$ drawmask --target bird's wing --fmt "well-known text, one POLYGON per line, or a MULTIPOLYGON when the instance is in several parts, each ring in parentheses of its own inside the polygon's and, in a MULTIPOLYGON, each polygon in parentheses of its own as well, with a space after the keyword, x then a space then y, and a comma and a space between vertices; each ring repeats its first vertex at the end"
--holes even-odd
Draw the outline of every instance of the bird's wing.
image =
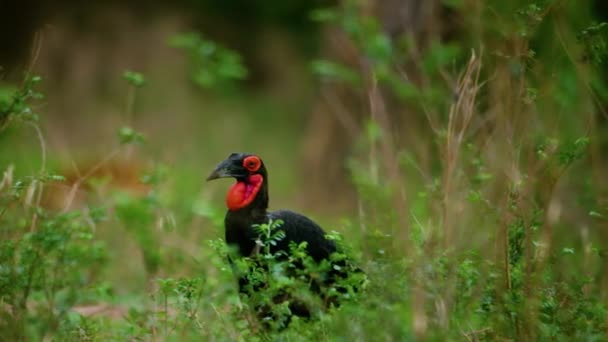
POLYGON ((303 242, 307 242, 307 249, 310 256, 317 262, 321 260, 326 259, 333 253, 338 251, 334 242, 326 238, 326 234, 320 226, 310 219, 300 214, 287 210, 278 210, 268 214, 269 218, 275 221, 279 219, 284 222, 278 229, 284 230, 285 236, 284 241, 287 243, 294 242, 298 244, 303 242))

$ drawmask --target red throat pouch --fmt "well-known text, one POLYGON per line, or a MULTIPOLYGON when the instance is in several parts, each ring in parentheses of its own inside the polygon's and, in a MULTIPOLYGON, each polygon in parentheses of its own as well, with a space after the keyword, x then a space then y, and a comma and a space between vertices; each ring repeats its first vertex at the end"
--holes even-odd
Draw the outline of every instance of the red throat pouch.
POLYGON ((229 190, 226 197, 226 202, 228 209, 233 211, 238 210, 247 206, 254 200, 262 186, 263 182, 263 176, 256 174, 248 177, 248 179, 246 182, 242 181, 237 181, 229 190))

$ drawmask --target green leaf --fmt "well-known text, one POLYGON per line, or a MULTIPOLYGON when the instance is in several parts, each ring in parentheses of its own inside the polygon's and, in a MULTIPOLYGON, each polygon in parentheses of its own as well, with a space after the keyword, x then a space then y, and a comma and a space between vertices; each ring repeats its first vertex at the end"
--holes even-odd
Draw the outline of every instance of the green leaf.
POLYGON ((597 218, 603 218, 603 214, 602 216, 599 212, 594 211, 590 211, 589 214, 589 216, 597 218))
POLYGON ((333 62, 325 60, 316 60, 311 63, 311 67, 314 73, 324 78, 339 81, 349 82, 350 83, 357 84, 360 82, 360 78, 358 74, 350 68, 346 66, 333 62))
POLYGON ((574 254, 575 252, 574 248, 563 248, 562 251, 563 254, 574 254))
POLYGON ((226 48, 210 40, 205 39, 197 33, 184 33, 173 36, 169 41, 169 45, 176 48, 184 50, 188 55, 191 67, 191 80, 200 87, 207 88, 211 88, 217 86, 227 86, 234 85, 236 81, 245 80, 248 75, 248 71, 241 59, 241 56, 236 52, 226 48))
POLYGON ((130 84, 137 88, 142 87, 145 83, 145 79, 142 73, 126 70, 123 74, 123 78, 130 84))
POLYGON ((576 161, 581 159, 585 156, 589 142, 589 137, 581 137, 573 142, 567 143, 560 148, 558 152, 558 161, 560 165, 564 166, 568 166, 576 161))
POLYGON ((336 10, 332 8, 321 8, 311 11, 309 16, 312 21, 321 22, 326 22, 324 23, 336 21, 337 17, 338 19, 338 14, 336 10))
POLYGON ((120 144, 124 145, 127 144, 140 144, 144 142, 144 136, 140 133, 136 132, 136 131, 129 127, 121 127, 118 132, 120 144))

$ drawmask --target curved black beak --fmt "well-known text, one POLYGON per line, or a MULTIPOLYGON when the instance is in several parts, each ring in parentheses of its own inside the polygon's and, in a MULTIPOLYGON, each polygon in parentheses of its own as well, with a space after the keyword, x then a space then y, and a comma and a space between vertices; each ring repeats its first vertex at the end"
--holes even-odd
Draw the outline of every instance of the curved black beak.
POLYGON ((242 176, 240 170, 236 170, 232 161, 227 159, 220 163, 206 179, 208 181, 220 178, 233 177, 238 177, 242 176))

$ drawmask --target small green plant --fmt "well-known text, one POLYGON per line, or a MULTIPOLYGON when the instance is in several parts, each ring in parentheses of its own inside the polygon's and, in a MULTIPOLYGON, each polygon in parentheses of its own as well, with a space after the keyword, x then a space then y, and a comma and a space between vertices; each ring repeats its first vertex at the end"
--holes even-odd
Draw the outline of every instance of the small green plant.
POLYGON ((138 72, 128 70, 123 73, 123 77, 128 83, 134 87, 138 88, 142 87, 145 83, 145 78, 143 74, 138 72))
POLYGON ((68 211, 60 213, 49 211, 41 205, 41 197, 46 183, 53 181, 63 181, 63 176, 47 173, 45 167, 45 148, 40 129, 36 125, 36 115, 32 112, 30 100, 42 98, 32 87, 41 79, 34 76, 26 81, 23 89, 15 92, 9 101, 0 103, 2 114, 6 122, 24 122, 34 126, 42 145, 43 155, 40 173, 30 176, 16 176, 12 165, 5 169, 0 188, 0 297, 0 340, 23 340, 38 339, 58 331, 70 314, 71 308, 95 289, 99 280, 97 272, 106 262, 106 249, 103 243, 94 239, 94 227, 104 215, 92 215, 85 211, 68 211))
POLYGON ((169 43, 173 47, 178 48, 183 50, 187 53, 192 70, 191 77, 194 83, 203 88, 215 88, 219 89, 234 86, 235 82, 243 80, 248 76, 248 72, 241 59, 240 55, 233 51, 220 45, 213 41, 203 38, 198 33, 186 33, 173 36, 169 43))
POLYGON ((35 90, 35 86, 41 82, 42 78, 38 76, 34 76, 30 77, 26 77, 24 83, 18 90, 11 87, 7 88, 3 88, 0 92, 0 131, 5 128, 9 124, 11 120, 15 120, 23 122, 35 122, 39 119, 31 104, 33 101, 40 100, 44 98, 43 94, 35 90))
MULTIPOLYGON (((323 260, 319 264, 308 255, 306 243, 297 244, 292 242, 289 247, 289 253, 277 248, 285 237, 285 233, 281 230, 282 220, 271 220, 267 223, 254 226, 259 233, 256 252, 245 258, 238 257, 233 254, 230 258, 243 297, 243 301, 260 319, 262 324, 271 331, 282 331, 295 319, 293 315, 306 316, 318 320, 325 310, 341 302, 356 299, 355 293, 361 289, 365 275, 354 268, 343 253, 334 253, 329 260, 323 260), (351 275, 337 279, 329 279, 342 272, 350 269, 351 275), (324 285, 329 281, 333 283, 329 288, 324 285)), ((334 233, 331 238, 337 242, 341 239, 334 233)))
POLYGON ((598 65, 605 63, 608 53, 608 44, 607 40, 608 32, 608 23, 604 22, 591 25, 578 33, 577 38, 584 48, 584 54, 583 59, 598 65))

